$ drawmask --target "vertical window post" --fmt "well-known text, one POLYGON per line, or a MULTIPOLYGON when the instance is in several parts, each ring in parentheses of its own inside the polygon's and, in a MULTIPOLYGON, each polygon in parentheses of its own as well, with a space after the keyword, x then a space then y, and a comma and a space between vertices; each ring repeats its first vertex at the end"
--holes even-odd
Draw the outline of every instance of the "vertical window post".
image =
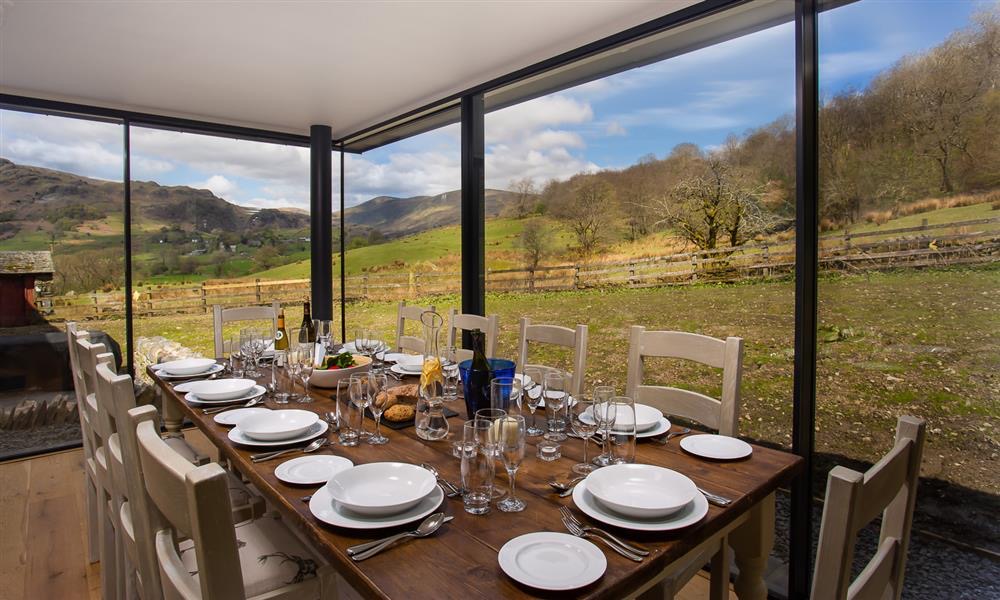
MULTIPOLYGON (((482 93, 461 97, 461 235, 462 313, 485 315, 485 176, 484 103, 482 93)), ((467 334, 463 336, 464 345, 468 347, 470 343, 467 334)))
POLYGON ((126 118, 123 122, 123 216, 124 272, 124 283, 123 300, 125 312, 125 349, 127 373, 134 378, 134 348, 132 274, 131 211, 130 143, 130 120, 126 118))
POLYGON ((796 188, 794 387, 793 392, 793 451, 805 460, 805 470, 792 484, 790 542, 789 599, 803 599, 809 596, 811 563, 812 493, 816 380, 818 301, 818 201, 819 197, 818 132, 819 93, 818 88, 817 8, 815 0, 799 0, 796 4, 795 24, 796 78, 796 188))
POLYGON ((330 126, 312 125, 310 135, 311 161, 310 165, 311 253, 311 296, 313 318, 329 321, 332 317, 332 136, 330 126))
POLYGON ((339 248, 340 260, 340 303, 341 323, 342 341, 346 343, 346 263, 345 246, 346 242, 345 213, 345 163, 344 148, 341 143, 340 150, 340 211, 339 216, 340 238, 339 248))

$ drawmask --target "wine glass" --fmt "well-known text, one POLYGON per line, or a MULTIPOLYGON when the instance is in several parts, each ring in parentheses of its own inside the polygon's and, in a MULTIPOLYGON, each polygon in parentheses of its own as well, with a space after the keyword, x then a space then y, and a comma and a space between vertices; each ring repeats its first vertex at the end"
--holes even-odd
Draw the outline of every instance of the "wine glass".
POLYGON ((573 432, 584 440, 584 452, 583 461, 573 466, 572 471, 581 475, 585 475, 598 468, 589 462, 588 458, 589 440, 595 434, 600 424, 593 396, 584 394, 576 398, 576 402, 569 408, 570 424, 573 432))
POLYGON ((369 385, 367 379, 367 375, 351 375, 349 385, 351 402, 359 409, 359 424, 358 433, 359 437, 367 437, 372 435, 365 430, 364 419, 364 409, 369 407, 370 402, 369 385))
POLYGON ((259 330, 252 328, 245 328, 240 330, 240 351, 244 360, 244 375, 251 378, 259 377, 261 374, 257 369, 257 348, 261 335, 259 330))
POLYGON ((602 441, 602 453, 593 459, 593 463, 597 466, 607 466, 614 463, 610 445, 611 441, 611 430, 615 423, 616 415, 611 401, 616 395, 615 387, 611 385, 594 387, 593 394, 595 405, 599 407, 598 412, 601 422, 598 429, 604 433, 602 441))
POLYGON ((368 438, 368 443, 374 445, 382 445, 389 442, 389 438, 381 434, 380 429, 380 420, 385 408, 384 401, 379 402, 379 395, 387 386, 387 379, 385 374, 379 374, 369 373, 367 378, 368 386, 368 391, 370 399, 368 407, 375 418, 376 426, 375 434, 368 438))
POLYGON ((549 431, 544 435, 545 439, 557 442, 561 442, 567 439, 565 432, 566 423, 565 418, 560 415, 561 411, 565 408, 568 401, 568 391, 569 379, 567 375, 559 371, 545 372, 543 379, 543 394, 547 411, 551 410, 551 418, 548 424, 549 431))
POLYGON ((297 350, 298 365, 297 370, 297 374, 300 379, 303 389, 303 396, 297 400, 300 403, 311 403, 313 400, 308 391, 308 380, 314 369, 314 362, 313 358, 314 352, 314 345, 311 343, 299 344, 297 350))
POLYGON ((515 479, 517 471, 524 458, 526 442, 526 429, 524 417, 519 415, 508 415, 494 422, 492 426, 497 442, 498 452, 507 471, 509 480, 509 490, 508 495, 497 503, 497 508, 503 512, 519 512, 524 510, 526 504, 516 497, 515 479))
POLYGON ((545 431, 537 426, 536 417, 536 411, 541 401, 543 392, 542 377, 542 370, 536 367, 524 367, 523 374, 532 381, 531 383, 523 388, 523 394, 524 400, 528 407, 532 417, 531 422, 526 431, 527 436, 535 437, 543 435, 545 431))

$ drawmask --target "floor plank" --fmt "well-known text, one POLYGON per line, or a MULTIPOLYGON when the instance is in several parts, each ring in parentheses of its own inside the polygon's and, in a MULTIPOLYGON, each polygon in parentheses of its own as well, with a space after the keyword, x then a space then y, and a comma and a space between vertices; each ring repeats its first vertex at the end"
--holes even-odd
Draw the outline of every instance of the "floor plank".
POLYGON ((20 461, 0 466, 0 583, 0 600, 17 600, 24 597, 25 574, 27 563, 28 495, 31 465, 30 461, 20 461))
POLYGON ((31 542, 28 546, 27 574, 25 578, 25 591, 31 593, 44 590, 44 594, 35 597, 58 598, 68 600, 76 599, 89 600, 85 551, 80 541, 79 529, 82 519, 76 508, 76 500, 71 493, 58 496, 42 498, 29 502, 29 533, 31 542))

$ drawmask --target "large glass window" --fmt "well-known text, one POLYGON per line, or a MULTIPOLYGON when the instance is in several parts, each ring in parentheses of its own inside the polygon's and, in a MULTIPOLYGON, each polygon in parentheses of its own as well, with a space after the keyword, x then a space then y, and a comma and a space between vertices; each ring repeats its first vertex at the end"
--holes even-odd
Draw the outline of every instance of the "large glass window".
MULTIPOLYGON (((456 124, 411 137, 359 155, 349 154, 345 156, 346 286, 346 332, 349 341, 359 328, 373 328, 383 339, 394 342, 396 333, 396 314, 399 301, 435 308, 446 319, 449 308, 461 306, 461 228, 460 131, 456 124)), ((422 335, 418 323, 407 326, 410 335, 422 335)), ((335 256, 334 272, 339 272, 339 264, 335 256)))
MULTIPOLYGON (((302 318, 302 304, 310 295, 309 154, 306 148, 135 127, 131 131, 132 169, 132 230, 134 327, 137 375, 149 361, 158 361, 164 353, 214 355, 212 306, 235 307, 279 303, 285 309, 287 328, 297 327, 302 318)), ((272 329, 271 322, 243 322, 225 327, 224 338, 238 335, 240 328, 251 326, 272 329)))
POLYGON ((120 366, 127 351, 123 310, 124 260, 122 161, 122 124, 0 110, 0 457, 36 452, 80 442, 79 420, 66 346, 65 323, 73 320, 114 353, 120 366))
MULTIPOLYGON (((1000 114, 996 85, 1000 75, 1000 11, 995 3, 861 0, 820 14, 820 69, 821 260, 817 427, 818 480, 836 463, 864 469, 891 448, 897 416, 910 414, 927 420, 928 431, 903 597, 973 598, 995 591, 998 574, 995 558, 1000 537, 996 524, 1000 486, 997 433, 1000 423, 997 382, 998 346, 996 244, 1000 195, 1000 146, 995 130, 1000 114), (962 577, 953 577, 943 564, 962 564, 962 577)), ((867 531, 861 541, 870 543, 875 534, 867 531)))

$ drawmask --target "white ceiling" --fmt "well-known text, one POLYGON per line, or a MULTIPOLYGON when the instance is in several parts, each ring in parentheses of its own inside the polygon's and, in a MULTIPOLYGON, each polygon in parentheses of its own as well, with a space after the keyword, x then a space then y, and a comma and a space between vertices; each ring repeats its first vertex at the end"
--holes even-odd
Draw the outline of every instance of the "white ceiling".
POLYGON ((3 92, 289 132, 307 134, 311 124, 330 124, 335 139, 435 100, 695 3, 691 0, 608 0, 311 2, 301 1, 126 1, 0 0, 0 88, 3 92))

